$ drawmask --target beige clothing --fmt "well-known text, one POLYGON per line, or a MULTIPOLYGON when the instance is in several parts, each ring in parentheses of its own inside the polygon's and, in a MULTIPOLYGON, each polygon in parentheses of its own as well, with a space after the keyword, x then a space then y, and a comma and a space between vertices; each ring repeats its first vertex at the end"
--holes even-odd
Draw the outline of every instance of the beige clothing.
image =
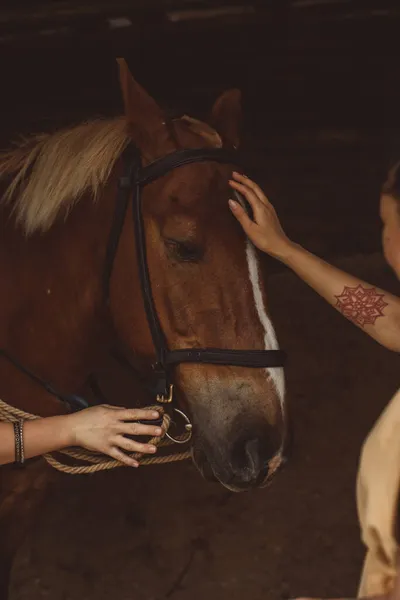
POLYGON ((365 442, 362 451, 358 475, 357 488, 357 503, 362 539, 367 548, 367 552, 358 593, 359 597, 384 594, 392 591, 396 574, 396 566, 398 547, 396 540, 395 533, 399 502, 400 476, 400 389, 381 415, 365 442))

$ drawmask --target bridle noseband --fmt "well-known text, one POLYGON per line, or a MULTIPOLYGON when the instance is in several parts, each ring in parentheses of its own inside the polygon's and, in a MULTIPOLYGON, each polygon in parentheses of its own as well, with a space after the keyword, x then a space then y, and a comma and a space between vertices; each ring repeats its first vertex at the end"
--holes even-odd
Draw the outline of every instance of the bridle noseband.
POLYGON ((156 359, 152 366, 151 388, 159 403, 168 404, 173 401, 173 388, 171 372, 175 365, 183 363, 198 363, 237 366, 256 368, 270 368, 283 367, 286 355, 282 350, 239 350, 215 348, 188 348, 176 350, 169 350, 157 313, 152 292, 146 250, 145 228, 143 218, 141 192, 145 186, 163 176, 172 170, 185 165, 209 161, 221 163, 237 164, 237 153, 220 148, 203 148, 178 150, 143 167, 140 152, 134 147, 129 145, 124 154, 125 170, 119 181, 117 202, 107 250, 104 277, 104 292, 107 302, 109 298, 110 280, 114 260, 128 205, 131 198, 139 276, 146 314, 155 350, 156 359))

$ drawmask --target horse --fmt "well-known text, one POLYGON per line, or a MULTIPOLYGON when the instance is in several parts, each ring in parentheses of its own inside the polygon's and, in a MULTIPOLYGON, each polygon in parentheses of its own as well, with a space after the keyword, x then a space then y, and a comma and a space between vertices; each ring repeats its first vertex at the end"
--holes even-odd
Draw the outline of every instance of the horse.
MULTIPOLYGON (((0 298, 0 347, 18 362, 14 363, 0 356, 0 397, 11 405, 44 417, 66 412, 65 403, 36 381, 49 381, 66 395, 87 389, 89 379, 115 349, 147 375, 154 361, 154 344, 137 255, 135 219, 129 202, 121 222, 107 278, 107 303, 104 298, 104 275, 109 237, 115 217, 116 198, 126 171, 126 153, 132 147, 140 152, 144 168, 175 153, 203 149, 206 157, 163 172, 141 190, 147 282, 151 287, 153 308, 171 353, 198 352, 198 360, 177 361, 173 371, 174 395, 193 423, 192 458, 199 471, 234 491, 245 491, 269 481, 274 470, 269 466, 283 463, 287 433, 284 369, 280 365, 271 367, 236 360, 201 359, 201 348, 232 349, 231 354, 279 352, 277 337, 266 304, 266 285, 256 252, 227 208, 231 193, 228 182, 234 165, 207 159, 209 153, 239 147, 241 99, 239 90, 227 90, 218 97, 206 122, 183 115, 171 119, 133 77, 124 59, 118 59, 120 84, 124 108, 123 116, 90 120, 62 130, 30 137, 0 155, 1 197, 0 276, 3 288, 0 298)), ((12 560, 46 488, 50 470, 43 459, 29 461, 22 469, 9 466, 0 468, 0 598, 6 598, 12 560)))

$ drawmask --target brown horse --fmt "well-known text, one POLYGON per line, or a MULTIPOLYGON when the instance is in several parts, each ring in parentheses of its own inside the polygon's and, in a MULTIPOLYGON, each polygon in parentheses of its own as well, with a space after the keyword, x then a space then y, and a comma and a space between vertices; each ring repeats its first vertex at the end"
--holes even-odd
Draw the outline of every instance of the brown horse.
MULTIPOLYGON (((153 99, 134 81, 124 61, 118 62, 126 116, 85 123, 66 130, 29 139, 0 158, 3 197, 1 202, 0 275, 0 345, 32 372, 67 392, 84 390, 89 375, 99 369, 111 349, 118 347, 130 361, 140 361, 144 371, 153 358, 154 349, 143 304, 135 255, 133 220, 130 207, 124 222, 110 278, 110 303, 104 306, 102 284, 107 242, 113 217, 124 148, 133 143, 141 152, 145 165, 180 148, 237 146, 241 96, 235 89, 224 93, 214 104, 209 124, 185 117, 169 121, 153 99)), ((147 186, 143 193, 148 264, 156 309, 170 349, 205 347, 263 350, 279 348, 264 301, 265 289, 254 248, 250 245, 227 207, 231 166, 207 161, 179 167, 147 186)), ((190 415, 194 427, 193 458, 200 471, 210 473, 229 489, 242 490, 261 484, 268 474, 268 464, 282 455, 286 434, 283 370, 193 363, 179 365, 173 374, 179 402, 190 415)), ((41 459, 17 470, 12 467, 0 468, 0 598, 5 597, 13 554, 21 541, 34 505, 44 490, 49 471, 41 459)), ((65 406, 14 366, 0 357, 0 398, 17 407, 44 416, 65 412, 65 406)))

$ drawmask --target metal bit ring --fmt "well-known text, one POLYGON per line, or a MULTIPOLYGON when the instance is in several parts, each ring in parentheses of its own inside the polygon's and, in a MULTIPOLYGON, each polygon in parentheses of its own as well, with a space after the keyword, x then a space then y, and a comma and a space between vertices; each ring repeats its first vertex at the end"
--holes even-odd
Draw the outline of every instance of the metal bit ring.
POLYGON ((192 425, 189 418, 188 417, 184 412, 179 409, 173 407, 173 411, 177 413, 181 416, 185 423, 185 431, 187 432, 187 436, 183 439, 180 439, 172 437, 167 431, 166 433, 166 437, 171 441, 178 444, 184 444, 190 441, 190 440, 192 436, 192 425))

